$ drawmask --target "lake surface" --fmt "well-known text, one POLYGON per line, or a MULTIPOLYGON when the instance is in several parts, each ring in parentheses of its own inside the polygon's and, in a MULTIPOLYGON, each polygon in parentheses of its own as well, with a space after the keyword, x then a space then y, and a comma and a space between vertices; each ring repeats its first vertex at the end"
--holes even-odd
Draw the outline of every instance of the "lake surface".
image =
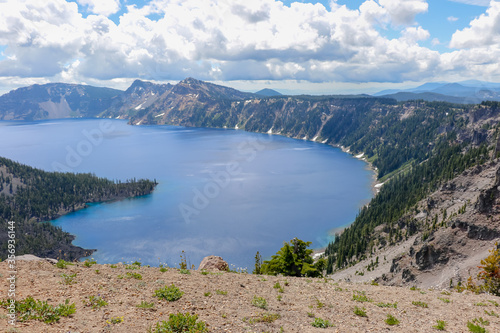
POLYGON ((331 231, 352 222, 361 206, 371 198, 372 173, 366 167, 365 163, 327 145, 282 137, 241 131, 163 126, 131 126, 122 120, 70 119, 23 123, 15 122, 0 122, 0 155, 39 168, 50 171, 92 172, 98 176, 125 181, 133 177, 155 179, 160 183, 152 195, 110 203, 97 204, 51 222, 76 236, 74 244, 88 249, 99 249, 91 256, 100 263, 128 262, 138 260, 144 264, 157 265, 163 262, 171 266, 179 263, 182 249, 187 254, 188 262, 197 266, 205 255, 220 255, 234 268, 247 267, 252 271, 254 254, 259 250, 265 259, 276 253, 284 242, 296 237, 313 243, 314 248, 325 247, 332 238, 331 231))

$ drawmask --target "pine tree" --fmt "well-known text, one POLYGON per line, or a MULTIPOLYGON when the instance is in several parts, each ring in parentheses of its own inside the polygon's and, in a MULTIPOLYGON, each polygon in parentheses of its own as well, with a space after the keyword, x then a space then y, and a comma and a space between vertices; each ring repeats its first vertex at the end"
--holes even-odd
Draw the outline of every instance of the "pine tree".
POLYGON ((253 273, 254 274, 261 274, 262 272, 262 268, 261 270, 262 264, 262 258, 258 250, 255 257, 255 267, 253 273))

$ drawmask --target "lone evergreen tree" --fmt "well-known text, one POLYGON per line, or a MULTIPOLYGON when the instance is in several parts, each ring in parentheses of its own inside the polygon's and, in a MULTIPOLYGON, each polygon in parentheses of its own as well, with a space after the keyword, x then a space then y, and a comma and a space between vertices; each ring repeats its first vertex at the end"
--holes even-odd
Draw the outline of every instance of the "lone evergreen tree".
POLYGON ((258 250, 255 257, 255 267, 253 273, 254 274, 261 274, 262 272, 262 267, 261 269, 262 263, 262 258, 258 250))
POLYGON ((323 271, 326 267, 326 260, 323 258, 314 263, 312 256, 313 250, 307 248, 313 243, 309 242, 305 242, 297 238, 293 238, 290 242, 284 242, 284 246, 268 261, 264 261, 261 268, 262 273, 271 275, 282 274, 286 276, 304 276, 315 277, 322 276, 323 271))

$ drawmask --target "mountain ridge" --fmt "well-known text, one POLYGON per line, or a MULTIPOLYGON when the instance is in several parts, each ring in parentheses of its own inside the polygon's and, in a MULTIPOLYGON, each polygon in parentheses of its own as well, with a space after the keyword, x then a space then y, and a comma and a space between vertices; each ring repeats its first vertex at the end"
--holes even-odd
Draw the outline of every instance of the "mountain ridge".
POLYGON ((452 103, 467 104, 477 104, 483 101, 500 101, 500 84, 496 83, 472 80, 457 82, 432 82, 423 84, 417 87, 406 89, 395 89, 383 90, 372 95, 375 96, 383 96, 389 98, 395 98, 399 101, 405 101, 419 99, 430 101, 444 101, 452 103))
MULTIPOLYGON (((419 237, 421 244, 433 245, 429 234, 444 232, 450 235, 459 224, 455 215, 453 221, 438 218, 439 223, 430 224, 407 213, 413 211, 432 211, 421 203, 443 184, 449 182, 475 167, 494 161, 495 167, 499 162, 497 158, 500 146, 497 139, 500 129, 500 102, 485 102, 474 105, 464 105, 439 102, 428 102, 420 100, 401 102, 389 98, 366 96, 283 96, 263 97, 189 78, 171 87, 165 86, 162 95, 145 108, 137 108, 137 104, 131 104, 132 109, 126 107, 103 111, 99 117, 130 119, 129 123, 135 125, 174 125, 241 129, 321 142, 342 148, 352 154, 358 155, 373 165, 383 186, 369 204, 361 209, 355 221, 327 247, 328 273, 335 273, 370 258, 373 251, 397 245, 411 237, 419 237)), ((156 86, 137 82, 132 90, 140 96, 151 96, 151 89, 156 86)), ((406 261, 399 274, 410 271, 418 282, 418 275, 425 272, 413 270, 406 261)), ((469 223, 482 222, 482 215, 472 214, 469 223)), ((443 272, 448 267, 444 264, 430 267, 436 272, 443 272)), ((500 222, 493 221, 490 230, 500 230, 500 222)), ((401 279, 400 275, 391 279, 379 280, 388 283, 401 279)), ((449 211, 449 216, 456 212, 449 211)))

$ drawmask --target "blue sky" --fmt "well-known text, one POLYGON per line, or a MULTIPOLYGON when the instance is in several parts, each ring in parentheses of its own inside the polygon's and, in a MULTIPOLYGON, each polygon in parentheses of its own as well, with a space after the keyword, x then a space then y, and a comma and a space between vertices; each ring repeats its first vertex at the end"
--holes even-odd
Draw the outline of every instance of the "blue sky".
POLYGON ((335 1, 215 0, 45 0, 5 0, 0 2, 0 93, 24 85, 59 81, 125 88, 136 78, 161 82, 175 82, 189 76, 252 91, 265 87, 298 93, 334 93, 373 92, 387 88, 415 86, 424 82, 443 81, 458 81, 472 79, 500 82, 500 36, 496 28, 500 23, 500 0, 339 0, 335 1))

